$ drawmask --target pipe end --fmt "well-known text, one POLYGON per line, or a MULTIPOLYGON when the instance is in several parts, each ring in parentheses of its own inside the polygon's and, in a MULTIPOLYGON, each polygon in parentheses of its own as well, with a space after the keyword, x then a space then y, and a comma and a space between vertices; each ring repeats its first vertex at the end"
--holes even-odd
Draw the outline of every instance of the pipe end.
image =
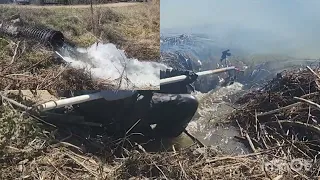
POLYGON ((56 48, 61 48, 64 44, 64 35, 59 31, 53 31, 51 34, 50 38, 49 36, 49 41, 52 46, 56 48))

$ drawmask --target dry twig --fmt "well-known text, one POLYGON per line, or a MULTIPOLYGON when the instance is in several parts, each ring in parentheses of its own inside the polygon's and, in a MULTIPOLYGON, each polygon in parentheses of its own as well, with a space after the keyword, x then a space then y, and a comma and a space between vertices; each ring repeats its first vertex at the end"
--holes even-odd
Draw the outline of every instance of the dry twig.
POLYGON ((19 40, 16 44, 16 47, 14 51, 14 54, 10 63, 8 64, 13 64, 15 60, 19 46, 20 42, 19 40))
POLYGON ((318 75, 313 69, 312 69, 308 66, 307 65, 307 69, 312 73, 319 79, 320 79, 319 73, 318 75))
POLYGON ((311 105, 315 107, 319 110, 320 110, 320 105, 309 100, 304 99, 304 98, 295 97, 293 98, 303 102, 311 105))

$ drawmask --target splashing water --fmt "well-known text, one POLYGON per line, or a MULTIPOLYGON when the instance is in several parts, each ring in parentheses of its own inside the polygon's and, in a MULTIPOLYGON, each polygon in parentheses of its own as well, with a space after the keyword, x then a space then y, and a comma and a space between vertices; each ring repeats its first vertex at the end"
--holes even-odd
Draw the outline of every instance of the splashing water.
POLYGON ((232 137, 239 136, 239 132, 237 128, 230 126, 226 127, 220 126, 216 126, 217 123, 224 122, 227 115, 233 111, 234 109, 232 104, 236 98, 240 94, 244 92, 243 85, 236 82, 230 86, 217 88, 212 90, 207 93, 196 92, 195 95, 199 101, 199 105, 198 110, 192 121, 188 124, 187 130, 196 136, 200 140, 204 143, 208 145, 213 145, 217 146, 222 149, 226 152, 232 154, 243 154, 248 152, 248 149, 241 143, 237 141, 232 137))
POLYGON ((72 52, 70 52, 70 48, 63 49, 61 54, 64 60, 70 63, 71 67, 78 69, 85 69, 91 72, 93 78, 99 80, 104 80, 109 82, 107 83, 117 86, 121 89, 143 89, 156 90, 160 88, 160 69, 164 69, 168 67, 160 63, 145 61, 139 61, 138 59, 130 58, 126 57, 124 50, 119 50, 113 43, 109 43, 107 44, 94 44, 87 49, 83 48, 76 48, 77 57, 72 57, 72 52))

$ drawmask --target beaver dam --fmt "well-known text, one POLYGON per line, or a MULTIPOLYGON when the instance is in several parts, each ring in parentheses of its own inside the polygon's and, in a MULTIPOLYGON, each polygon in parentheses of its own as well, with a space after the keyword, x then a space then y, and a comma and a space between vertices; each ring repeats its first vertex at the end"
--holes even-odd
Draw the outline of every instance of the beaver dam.
MULTIPOLYGON (((163 140, 157 151, 151 151, 146 144, 131 138, 132 134, 128 133, 123 137, 113 137, 104 130, 92 123, 81 121, 81 117, 72 116, 72 107, 65 108, 60 115, 53 113, 44 115, 30 114, 18 109, 16 105, 2 98, 1 111, 0 146, 1 150, 0 165, 1 179, 317 179, 319 175, 319 163, 318 159, 320 128, 318 121, 320 113, 319 96, 320 72, 318 68, 314 69, 308 67, 282 72, 257 90, 246 91, 240 98, 235 98, 235 103, 231 104, 233 110, 226 115, 227 120, 215 125, 232 128, 240 133, 230 135, 229 139, 238 143, 239 149, 244 149, 243 153, 232 153, 217 144, 208 145, 195 139, 190 145, 182 147, 177 146, 170 140, 163 140)), ((5 96, 18 102, 28 105, 36 103, 21 98, 18 93, 6 93, 5 96)), ((192 138, 192 128, 188 127, 189 135, 192 138)), ((33 97, 33 101, 40 101, 33 97)), ((53 96, 46 99, 57 98, 53 96)))

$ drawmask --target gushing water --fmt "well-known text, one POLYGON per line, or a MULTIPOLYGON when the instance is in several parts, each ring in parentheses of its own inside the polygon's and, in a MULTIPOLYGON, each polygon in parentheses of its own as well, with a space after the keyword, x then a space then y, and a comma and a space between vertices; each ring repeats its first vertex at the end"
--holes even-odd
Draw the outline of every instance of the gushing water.
POLYGON ((194 94, 200 102, 199 107, 194 119, 197 124, 199 124, 197 128, 196 129, 192 129, 193 132, 204 132, 204 130, 208 131, 207 130, 212 128, 212 121, 218 121, 223 120, 223 116, 229 113, 233 110, 232 104, 234 100, 232 97, 237 95, 242 92, 243 92, 243 85, 240 83, 235 82, 235 83, 229 86, 220 88, 214 89, 206 93, 197 92, 194 94))
POLYGON ((194 94, 198 99, 200 103, 198 110, 192 122, 189 123, 187 130, 196 136, 200 140, 204 143, 208 145, 213 145, 217 146, 222 149, 226 152, 232 154, 242 154, 248 152, 247 148, 241 143, 235 140, 233 136, 239 136, 239 132, 236 127, 228 126, 217 126, 217 123, 221 123, 225 122, 227 115, 232 112, 234 108, 232 104, 238 95, 244 92, 242 84, 236 82, 230 86, 217 88, 206 93, 197 92, 194 94))
POLYGON ((63 59, 69 63, 70 63, 71 67, 78 69, 85 69, 91 73, 93 78, 101 81, 106 81, 110 84, 121 87, 120 89, 160 89, 160 69, 166 68, 166 66, 162 64, 154 62, 140 61, 137 59, 132 58, 128 58, 123 50, 119 50, 113 43, 109 43, 107 44, 94 44, 87 48, 78 48, 74 51, 69 48, 65 48, 62 52, 63 59), (76 52, 77 56, 71 56, 76 52))

